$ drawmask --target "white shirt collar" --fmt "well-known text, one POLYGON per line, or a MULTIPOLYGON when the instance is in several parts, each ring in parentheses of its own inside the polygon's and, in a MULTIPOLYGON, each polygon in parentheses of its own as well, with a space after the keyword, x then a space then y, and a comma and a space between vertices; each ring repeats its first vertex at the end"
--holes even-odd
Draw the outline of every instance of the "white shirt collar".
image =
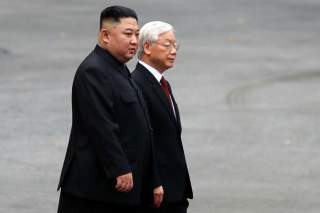
POLYGON ((140 60, 138 62, 142 65, 156 78, 160 85, 160 81, 163 75, 157 70, 151 66, 147 64, 140 60))
MULTIPOLYGON (((147 64, 140 60, 137 61, 148 70, 157 80, 160 85, 161 85, 160 81, 163 75, 157 70, 151 66, 147 64)), ((171 105, 173 109, 174 114, 175 118, 176 116, 175 108, 173 104, 172 98, 169 94, 171 101, 171 105)))

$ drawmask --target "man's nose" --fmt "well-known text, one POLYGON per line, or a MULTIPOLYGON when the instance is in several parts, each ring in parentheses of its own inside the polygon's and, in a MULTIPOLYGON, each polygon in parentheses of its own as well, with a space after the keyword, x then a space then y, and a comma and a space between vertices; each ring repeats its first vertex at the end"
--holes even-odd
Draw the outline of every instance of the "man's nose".
POLYGON ((137 35, 133 35, 131 39, 131 43, 133 44, 137 44, 138 42, 138 36, 137 35))
POLYGON ((170 50, 170 54, 176 54, 177 52, 177 48, 174 46, 172 46, 170 50))

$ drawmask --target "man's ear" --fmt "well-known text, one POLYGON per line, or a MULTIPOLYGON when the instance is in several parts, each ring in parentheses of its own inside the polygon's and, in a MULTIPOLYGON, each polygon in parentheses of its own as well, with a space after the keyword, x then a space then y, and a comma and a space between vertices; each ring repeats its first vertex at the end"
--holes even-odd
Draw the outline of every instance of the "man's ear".
POLYGON ((110 31, 108 29, 104 28, 102 28, 100 32, 100 37, 102 42, 106 44, 108 44, 110 39, 110 31))
POLYGON ((152 51, 151 47, 152 49, 152 43, 150 42, 145 42, 143 46, 144 50, 144 54, 149 55, 150 55, 152 51))

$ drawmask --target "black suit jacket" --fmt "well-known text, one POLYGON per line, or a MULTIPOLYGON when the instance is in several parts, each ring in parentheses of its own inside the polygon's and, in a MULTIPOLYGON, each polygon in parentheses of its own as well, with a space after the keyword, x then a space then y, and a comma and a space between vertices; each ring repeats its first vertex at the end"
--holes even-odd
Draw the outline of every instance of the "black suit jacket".
POLYGON ((181 139, 181 127, 179 110, 171 91, 170 84, 169 88, 175 110, 176 118, 168 100, 159 83, 153 75, 142 65, 139 62, 131 75, 140 88, 147 104, 150 118, 153 129, 154 143, 159 174, 164 190, 164 201, 178 201, 184 198, 192 198, 193 194, 181 139))
POLYGON ((120 63, 109 53, 97 45, 81 64, 75 74, 72 92, 72 128, 58 189, 61 187, 64 192, 77 196, 94 200, 118 204, 135 205, 140 204, 147 194, 152 192, 152 188, 159 185, 153 165, 152 142, 152 130, 146 106, 140 91, 133 81, 129 72, 125 65, 120 63), (119 192, 115 189, 116 177, 127 173, 132 171, 134 184, 133 190, 128 193, 119 192))

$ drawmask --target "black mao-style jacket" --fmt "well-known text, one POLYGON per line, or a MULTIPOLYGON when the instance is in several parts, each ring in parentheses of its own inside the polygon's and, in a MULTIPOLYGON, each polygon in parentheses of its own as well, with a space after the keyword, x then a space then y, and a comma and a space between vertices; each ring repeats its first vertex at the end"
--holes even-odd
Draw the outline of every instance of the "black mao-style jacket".
POLYGON ((159 183, 154 165, 154 160, 152 140, 152 130, 146 106, 138 88, 131 78, 129 71, 124 64, 120 63, 106 50, 98 46, 90 53, 80 65, 75 75, 72 90, 72 125, 70 137, 65 159, 62 170, 58 189, 62 188, 62 191, 76 196, 109 203, 132 205, 139 205, 148 195, 152 196, 152 188, 157 187, 159 183), (119 192, 115 189, 116 177, 131 172, 133 173, 134 188, 129 193, 119 192))

